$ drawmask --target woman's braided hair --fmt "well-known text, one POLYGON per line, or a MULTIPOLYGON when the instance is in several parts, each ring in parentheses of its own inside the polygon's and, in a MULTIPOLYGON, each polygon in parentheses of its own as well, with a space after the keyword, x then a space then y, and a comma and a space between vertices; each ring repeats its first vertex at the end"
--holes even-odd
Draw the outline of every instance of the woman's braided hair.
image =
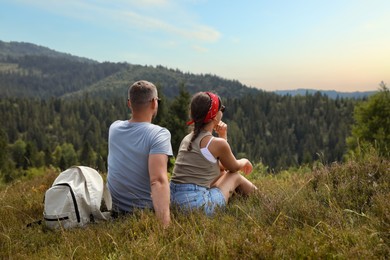
MULTIPOLYGON (((187 152, 192 150, 192 143, 199 135, 203 128, 207 123, 204 122, 211 105, 211 99, 209 95, 205 92, 199 92, 193 96, 190 105, 190 113, 191 117, 194 122, 194 124, 193 135, 187 148, 187 152)), ((219 109, 221 105, 221 102, 219 99, 219 109)))

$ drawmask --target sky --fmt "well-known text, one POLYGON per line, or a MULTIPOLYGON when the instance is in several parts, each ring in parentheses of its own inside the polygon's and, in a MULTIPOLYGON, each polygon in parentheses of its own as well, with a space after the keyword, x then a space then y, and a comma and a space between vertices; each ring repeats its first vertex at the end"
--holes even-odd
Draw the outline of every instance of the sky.
POLYGON ((0 0, 0 40, 8 42, 13 41, 34 43, 54 50, 99 61, 126 62, 133 64, 153 66, 161 65, 165 67, 196 74, 213 74, 226 79, 237 80, 246 85, 268 91, 304 88, 323 90, 332 90, 348 92, 378 90, 380 82, 390 83, 390 0, 243 0, 239 1, 217 0, 0 0))

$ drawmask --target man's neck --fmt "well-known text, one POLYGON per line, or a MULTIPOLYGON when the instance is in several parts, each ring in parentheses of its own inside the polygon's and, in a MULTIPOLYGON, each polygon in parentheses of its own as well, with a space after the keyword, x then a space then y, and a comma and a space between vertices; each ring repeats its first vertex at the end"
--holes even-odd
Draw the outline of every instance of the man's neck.
POLYGON ((133 114, 129 120, 129 122, 146 122, 151 123, 152 121, 152 116, 150 115, 141 115, 133 114))

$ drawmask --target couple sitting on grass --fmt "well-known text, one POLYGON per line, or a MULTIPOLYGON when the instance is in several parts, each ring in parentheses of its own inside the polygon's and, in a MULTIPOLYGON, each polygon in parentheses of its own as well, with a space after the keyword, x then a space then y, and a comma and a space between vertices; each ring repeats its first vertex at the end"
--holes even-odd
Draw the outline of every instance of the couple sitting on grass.
POLYGON ((128 106, 131 110, 131 119, 124 121, 115 121, 110 127, 109 132, 108 175, 107 184, 112 196, 114 214, 130 213, 136 209, 152 209, 164 227, 170 224, 170 203, 185 211, 196 209, 202 209, 208 215, 212 215, 216 208, 225 206, 235 190, 246 196, 257 189, 251 182, 241 175, 239 171, 249 174, 252 170, 252 165, 248 159, 235 159, 227 140, 227 125, 221 121, 225 107, 221 103, 220 97, 210 92, 199 92, 192 97, 190 107, 191 121, 187 124, 194 124, 193 131, 182 139, 176 160, 171 181, 169 184, 167 173, 168 157, 173 155, 170 141, 171 137, 170 133, 167 129, 151 123, 153 118, 157 115, 159 100, 157 90, 152 83, 145 81, 138 81, 129 87, 128 94, 128 106), (211 135, 214 130, 218 137, 211 135))

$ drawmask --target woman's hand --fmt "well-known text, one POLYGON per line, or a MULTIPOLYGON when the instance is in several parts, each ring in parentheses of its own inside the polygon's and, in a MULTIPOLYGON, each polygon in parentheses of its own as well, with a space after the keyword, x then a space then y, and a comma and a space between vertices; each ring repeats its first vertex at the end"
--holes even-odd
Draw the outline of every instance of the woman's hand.
POLYGON ((240 170, 246 174, 247 175, 251 173, 253 169, 253 167, 251 163, 248 159, 239 159, 241 160, 237 160, 241 163, 242 163, 242 166, 240 170))
POLYGON ((218 126, 217 124, 214 128, 214 130, 218 135, 219 137, 224 139, 227 140, 227 124, 222 121, 219 121, 218 126))

